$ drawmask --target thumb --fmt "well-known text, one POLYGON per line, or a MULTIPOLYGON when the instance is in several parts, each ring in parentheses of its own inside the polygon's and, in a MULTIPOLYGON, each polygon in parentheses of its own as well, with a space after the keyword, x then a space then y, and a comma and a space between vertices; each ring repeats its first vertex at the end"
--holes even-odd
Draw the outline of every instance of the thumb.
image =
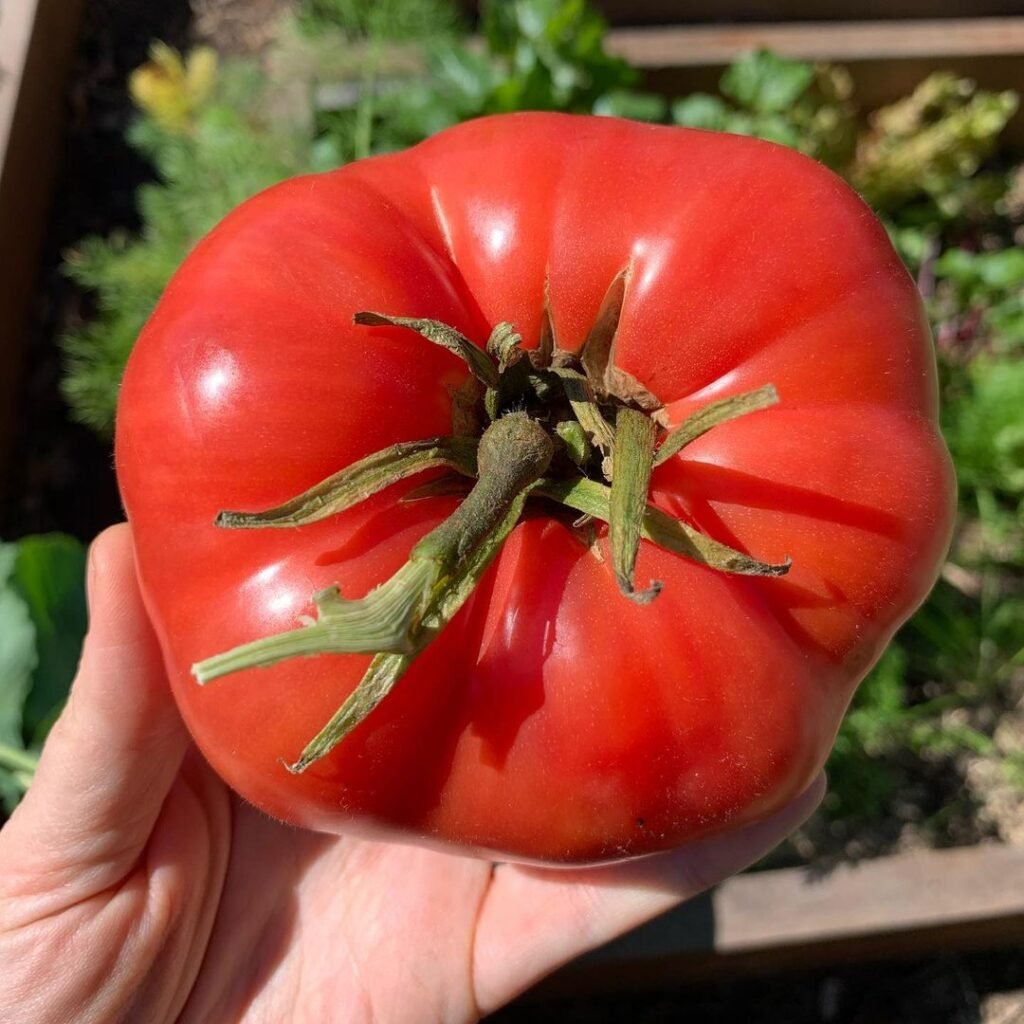
MULTIPOLYGON (((125 523, 101 533, 90 549, 88 580, 90 623, 79 667, 66 707, 49 735, 31 788, 0 835, 0 874, 6 895, 43 899, 69 905, 114 885, 131 870, 148 838, 164 799, 180 767, 189 740, 167 684, 159 648, 145 612, 136 578, 130 528, 125 523)), ((41 914, 57 909, 35 907, 41 914)))

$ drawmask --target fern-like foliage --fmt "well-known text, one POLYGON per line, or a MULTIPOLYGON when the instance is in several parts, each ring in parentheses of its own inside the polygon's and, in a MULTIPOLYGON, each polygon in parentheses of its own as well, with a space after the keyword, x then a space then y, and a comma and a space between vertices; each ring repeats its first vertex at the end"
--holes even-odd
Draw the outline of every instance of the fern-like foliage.
POLYGON ((151 160, 159 180, 140 189, 137 198, 143 226, 139 236, 121 232, 105 237, 86 238, 65 258, 66 273, 95 296, 96 316, 65 337, 66 371, 62 386, 75 418, 107 436, 112 432, 120 378, 135 340, 169 280, 193 245, 235 206, 262 189, 293 174, 317 168, 316 151, 307 132, 287 127, 270 116, 262 76, 255 66, 242 62, 216 72, 207 67, 208 87, 190 103, 184 103, 182 93, 189 88, 186 74, 175 80, 165 68, 191 64, 165 48, 156 47, 153 60, 132 82, 142 113, 130 129, 130 143, 151 160), (162 72, 165 89, 152 86, 162 72))

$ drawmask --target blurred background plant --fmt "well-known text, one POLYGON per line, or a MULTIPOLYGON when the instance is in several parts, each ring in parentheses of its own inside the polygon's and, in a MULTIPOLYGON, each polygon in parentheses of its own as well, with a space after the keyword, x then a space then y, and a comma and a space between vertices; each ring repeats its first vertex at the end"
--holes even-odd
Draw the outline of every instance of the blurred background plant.
POLYGON ((84 581, 86 556, 84 544, 64 534, 29 536, 13 544, 0 543, 0 738, 0 809, 11 811, 31 781, 38 753, 51 725, 62 708, 75 671, 86 626, 84 581))
MULTIPOLYGON (((88 238, 67 255, 66 272, 95 296, 95 317, 66 337, 65 393, 77 419, 109 438, 121 371, 135 338, 172 273, 194 243, 239 201, 282 178, 409 145, 453 123, 482 114, 528 108, 587 112, 757 135, 805 152, 847 177, 882 217, 926 300, 936 338, 945 431, 960 479, 960 520, 948 564, 932 596, 898 636, 860 691, 840 734, 830 767, 831 793, 817 835, 812 826, 786 855, 813 857, 836 844, 854 853, 865 822, 888 820, 880 846, 908 825, 935 843, 957 842, 956 818, 978 817, 974 796, 960 784, 978 766, 1015 790, 1024 784, 1024 716, 1016 709, 1024 687, 1024 251, 1015 248, 1024 223, 1024 171, 999 160, 1000 133, 1018 106, 1015 94, 987 92, 951 74, 932 74, 907 98, 865 117, 844 68, 789 60, 768 52, 752 52, 723 73, 718 93, 668 98, 642 90, 638 72, 605 49, 605 22, 584 0, 517 0, 482 3, 479 30, 473 37, 450 0, 300 0, 286 9, 259 55, 218 57, 206 47, 182 55, 158 43, 130 83, 139 112, 129 141, 153 163, 158 180, 138 191, 141 232, 88 238), (946 793, 913 796, 917 766, 929 763, 952 780, 946 793)), ((37 710, 9 728, 0 707, 0 740, 30 747, 42 736, 37 710)), ((16 569, 0 592, 13 618, 25 622, 16 569)), ((35 692, 29 681, 16 692, 35 692)))

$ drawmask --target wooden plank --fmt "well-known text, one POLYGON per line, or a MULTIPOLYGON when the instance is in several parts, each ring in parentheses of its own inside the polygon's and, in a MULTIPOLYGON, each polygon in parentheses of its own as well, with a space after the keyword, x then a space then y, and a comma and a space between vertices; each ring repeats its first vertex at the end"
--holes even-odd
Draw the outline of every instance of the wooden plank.
POLYGON ((934 952, 997 947, 1024 942, 1024 848, 996 844, 961 849, 917 852, 842 866, 820 877, 800 868, 743 875, 564 968, 536 990, 536 996, 624 990, 673 985, 680 980, 871 961, 894 956, 918 956, 934 952))
POLYGON ((827 0, 688 0, 684 4, 678 0, 596 0, 595 4, 613 25, 714 21, 719 22, 766 21, 848 21, 882 19, 1007 16, 1021 13, 1021 0, 827 0))
POLYGON ((677 26, 649 28, 622 28, 611 31, 607 39, 607 48, 641 68, 651 68, 724 65, 751 49, 766 48, 788 57, 807 60, 823 60, 847 63, 865 60, 901 60, 911 58, 944 59, 962 57, 1024 54, 1024 17, 1008 17, 824 24, 819 23, 677 26))
POLYGON ((64 80, 74 48, 82 0, 16 0, 3 4, 0 20, 0 269, 0 467, 8 447, 16 411, 24 325, 32 297, 61 138, 64 80))
MULTIPOLYGON (((880 19, 953 18, 1009 16, 1021 13, 1021 0, 827 0, 686 0, 685 4, 678 0, 591 0, 612 25, 667 24, 714 22, 854 21, 880 19)), ((460 5, 471 18, 480 13, 478 0, 460 0, 460 5)))
MULTIPOLYGON (((738 22, 867 22, 878 19, 958 17, 1006 17, 1023 12, 1021 0, 829 0, 825 3, 820 0, 686 0, 685 4, 677 0, 591 0, 611 25, 691 25, 707 22, 729 23, 738 22)), ((476 17, 479 12, 478 0, 459 0, 468 17, 476 17)))
MULTIPOLYGON (((835 61, 848 67, 853 79, 856 99, 862 112, 871 111, 909 94, 929 74, 944 70, 975 80, 981 88, 996 91, 1012 89, 1024 95, 1024 17, 1009 18, 827 24, 672 27, 661 29, 615 30, 609 34, 609 48, 644 69, 644 87, 667 96, 680 96, 696 91, 715 92, 722 69, 745 52, 763 46, 797 59, 835 61)), ((1024 109, 1012 118, 1003 136, 1006 147, 1015 152, 1024 151, 1024 109)))
POLYGON ((843 937, 875 935, 895 930, 916 930, 1001 916, 1024 914, 1024 849, 999 844, 984 847, 922 852, 837 867, 830 875, 817 879, 802 871, 783 871, 739 876, 723 889, 717 907, 721 919, 716 935, 716 950, 726 954, 785 943, 806 945, 843 937))

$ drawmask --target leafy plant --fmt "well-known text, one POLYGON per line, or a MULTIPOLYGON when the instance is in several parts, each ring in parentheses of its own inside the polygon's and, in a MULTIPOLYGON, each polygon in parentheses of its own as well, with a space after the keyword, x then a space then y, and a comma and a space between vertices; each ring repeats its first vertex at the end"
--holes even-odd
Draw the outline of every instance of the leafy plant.
POLYGON ((937 342, 952 360, 961 359, 983 347, 989 347, 996 355, 1009 355, 1019 351, 1024 342, 1024 250, 1015 247, 979 252, 954 247, 945 250, 935 262, 936 292, 932 302, 932 314, 939 328, 937 342))
POLYGON ((973 82, 944 72, 930 75, 908 97, 871 115, 869 131, 859 139, 855 161, 848 174, 854 186, 875 206, 889 211, 923 194, 931 200, 941 215, 954 216, 962 206, 962 183, 971 179, 985 158, 991 154, 1006 123, 1018 107, 1018 97, 1012 92, 992 93, 978 90, 973 82))
POLYGON ((781 57, 763 49, 741 58, 724 73, 720 83, 721 97, 696 92, 672 103, 672 120, 681 125, 755 136, 790 146, 837 168, 844 166, 853 154, 856 137, 856 109, 852 101, 853 83, 845 69, 823 64, 814 65, 781 57))
POLYGON ((85 549, 77 540, 61 533, 27 537, 15 543, 0 544, 0 800, 9 812, 30 782, 39 750, 66 697, 76 667, 87 620, 84 589, 85 549))
MULTIPOLYGON (((667 107, 662 97, 632 91, 639 74, 624 61, 607 53, 604 46, 607 24, 584 0, 492 0, 481 5, 481 47, 471 45, 457 35, 441 31, 452 19, 439 17, 434 30, 422 37, 422 73, 388 74, 379 51, 369 50, 360 70, 356 90, 336 90, 339 100, 318 115, 323 136, 333 142, 341 160, 405 147, 457 122, 476 116, 530 109, 598 113, 660 121, 667 107)), ((380 28, 372 39, 390 38, 391 29, 380 28)), ((332 65, 341 80, 346 78, 344 67, 332 65)))
POLYGON ((143 186, 137 196, 144 229, 137 238, 122 232, 83 240, 65 259, 66 273, 95 296, 96 316, 64 338, 68 369, 62 386, 75 418, 105 435, 111 433, 121 373, 136 338, 170 278, 191 247, 239 202, 287 176, 317 167, 317 154, 308 131, 287 127, 287 111, 277 117, 258 67, 242 61, 218 70, 209 50, 196 51, 186 59, 168 48, 155 43, 151 61, 132 76, 131 91, 143 114, 130 129, 129 142, 152 161, 160 182, 143 186))

